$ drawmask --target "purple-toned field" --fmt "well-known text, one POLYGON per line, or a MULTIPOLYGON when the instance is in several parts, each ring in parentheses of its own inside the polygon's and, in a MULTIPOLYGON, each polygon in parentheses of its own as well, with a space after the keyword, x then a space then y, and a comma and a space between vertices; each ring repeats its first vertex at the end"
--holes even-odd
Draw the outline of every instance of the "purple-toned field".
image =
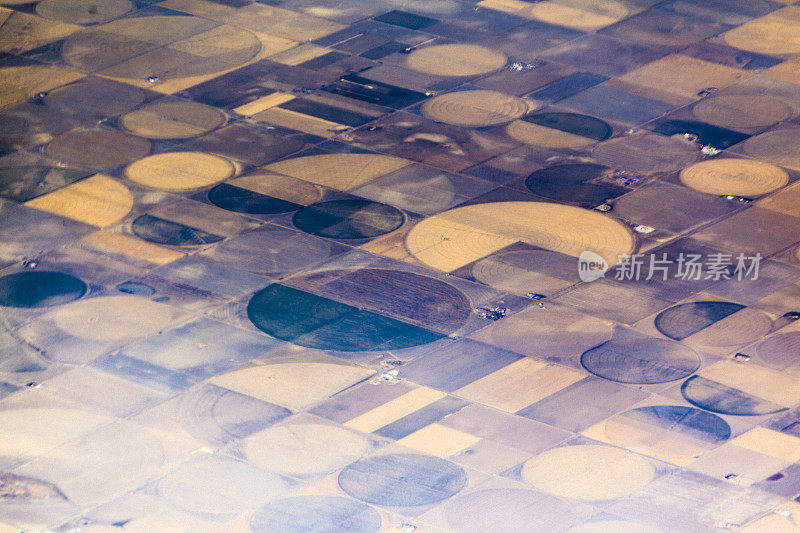
POLYGON ((800 5, 791 0, 0 0, 0 532, 485 533, 800 532, 800 5))

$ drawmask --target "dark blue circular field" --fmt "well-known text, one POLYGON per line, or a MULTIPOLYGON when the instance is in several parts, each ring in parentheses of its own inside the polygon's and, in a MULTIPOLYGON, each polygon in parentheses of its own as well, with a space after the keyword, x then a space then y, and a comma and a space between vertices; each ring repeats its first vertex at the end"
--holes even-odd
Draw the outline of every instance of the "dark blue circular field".
POLYGON ((592 207, 602 204, 607 200, 616 198, 627 192, 626 188, 615 184, 608 179, 612 171, 607 167, 595 164, 584 163, 557 165, 541 169, 534 172, 527 177, 525 183, 527 188, 532 192, 542 197, 586 207, 592 207))
POLYGON ((317 203, 303 208, 297 211, 293 218, 293 224, 299 229, 307 233, 324 237, 340 239, 361 239, 375 237, 389 233, 397 229, 404 223, 405 217, 401 211, 389 205, 362 199, 346 199, 317 203))
POLYGON ((664 383, 684 378, 694 373, 701 364, 700 356, 692 349, 676 342, 655 338, 630 338, 628 339, 613 339, 584 352, 581 357, 581 363, 586 370, 600 377, 616 382, 638 384, 651 384, 664 383))
POLYGON ((143 214, 132 221, 131 228, 135 235, 147 241, 159 244, 178 246, 197 246, 214 243, 224 240, 224 236, 209 233, 183 224, 147 214, 143 214))
POLYGON ((682 340, 726 317, 746 307, 738 303, 719 301, 702 301, 676 305, 661 312, 655 317, 655 327, 664 335, 675 340, 682 340))
POLYGON ((275 282, 254 294, 247 306, 248 317, 257 328, 274 337, 302 346, 326 350, 358 351, 394 350, 430 343, 443 338, 462 327, 470 316, 471 306, 468 298, 456 287, 431 277, 388 269, 365 268, 357 270, 330 270, 293 278, 294 284, 325 286, 324 295, 275 282), (353 304, 352 293, 358 294, 358 301, 353 304))
POLYGON ((521 120, 561 131, 578 136, 600 141, 608 139, 614 131, 609 124, 597 118, 583 114, 559 112, 545 112, 543 113, 537 113, 525 116, 521 120))
POLYGON ((297 210, 303 206, 295 203, 265 195, 239 187, 223 183, 211 189, 207 194, 209 201, 218 207, 230 211, 242 213, 262 215, 284 213, 297 210))
POLYGON ((673 405, 657 405, 633 409, 620 414, 619 418, 661 428, 710 444, 720 444, 731 437, 731 428, 725 420, 716 415, 693 407, 673 405))
POLYGON ((68 274, 54 271, 30 271, 28 272, 21 272, 0 277, 0 305, 4 306, 22 308, 33 308, 46 307, 64 304, 81 298, 87 291, 88 287, 82 280, 68 274))
POLYGON ((681 385, 681 392, 686 401, 702 409, 721 414, 741 416, 755 416, 773 414, 787 410, 788 408, 765 399, 753 395, 733 387, 697 375, 689 378, 681 385))

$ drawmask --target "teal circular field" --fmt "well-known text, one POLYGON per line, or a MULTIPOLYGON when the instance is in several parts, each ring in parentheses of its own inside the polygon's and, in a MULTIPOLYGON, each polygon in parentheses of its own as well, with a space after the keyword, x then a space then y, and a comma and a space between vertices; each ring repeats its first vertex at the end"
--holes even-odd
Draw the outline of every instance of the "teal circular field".
POLYGON ((274 337, 302 346, 326 350, 357 351, 395 350, 430 343, 445 337, 462 327, 470 315, 471 305, 466 296, 454 286, 437 279, 412 273, 385 269, 368 268, 357 270, 333 270, 292 278, 292 286, 275 282, 256 293, 247 306, 248 317, 257 328, 274 337))
POLYGON ((403 224, 405 217, 401 211, 389 205, 362 199, 346 199, 318 203, 300 209, 293 217, 293 223, 299 229, 307 233, 324 237, 339 239, 361 239, 375 237, 389 233, 397 229, 403 224))

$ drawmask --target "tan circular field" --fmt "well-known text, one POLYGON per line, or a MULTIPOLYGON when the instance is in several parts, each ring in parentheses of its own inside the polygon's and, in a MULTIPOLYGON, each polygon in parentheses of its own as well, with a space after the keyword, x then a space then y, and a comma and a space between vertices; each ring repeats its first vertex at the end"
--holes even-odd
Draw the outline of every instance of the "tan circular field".
POLYGON ((89 2, 78 0, 43 0, 36 5, 36 13, 45 18, 75 24, 94 24, 106 22, 123 15, 133 8, 133 4, 128 0, 93 0, 89 2))
POLYGON ((507 57, 502 53, 479 45, 461 44, 445 44, 415 49, 407 56, 405 66, 419 72, 440 76, 459 77, 480 75, 500 69, 507 63, 507 57))
POLYGON ((596 445, 576 445, 556 448, 544 452, 526 462, 522 469, 522 478, 537 489, 557 496, 589 501, 607 500, 622 497, 640 490, 652 480, 655 474, 654 467, 643 457, 615 447, 596 445))
POLYGON ((192 152, 188 151, 158 154, 150 156, 130 164, 125 171, 125 176, 137 183, 150 187, 167 190, 185 190, 205 187, 231 177, 235 172, 235 166, 228 159, 200 152, 192 152))
POLYGON ((211 383, 228 389, 295 410, 303 410, 372 375, 372 372, 360 367, 325 363, 279 363, 241 369, 212 378, 211 383), (269 383, 270 387, 265 387, 264 383, 269 383))
POLYGON ((628 8, 623 4, 614 0, 594 0, 590 3, 581 4, 581 10, 560 3, 545 1, 532 4, 529 11, 536 19, 558 25, 589 30, 602 28, 626 17, 629 12, 628 8))
POLYGON ((98 341, 112 341, 133 339, 155 333, 169 324, 173 314, 170 307, 142 297, 121 295, 94 298, 77 301, 62 307, 54 312, 54 320, 59 329, 77 337, 98 341))
POLYGON ((267 171, 271 171, 319 185, 342 191, 346 191, 364 184, 376 178, 392 172, 411 164, 410 161, 396 157, 374 154, 344 153, 346 154, 325 154, 293 158, 270 164, 262 168, 267 171))
POLYGON ((100 227, 107 227, 117 222, 126 216, 134 206, 134 196, 127 187, 114 179, 102 174, 95 175, 26 202, 28 206, 100 227))
POLYGON ((528 145, 549 148, 575 149, 597 143, 597 139, 590 138, 522 120, 515 120, 506 127, 507 134, 513 139, 528 145))
POLYGON ((744 159, 713 159, 697 163, 683 170, 680 174, 680 181, 693 189, 711 194, 741 196, 745 197, 762 195, 778 189, 786 185, 790 179, 788 173, 779 167, 763 162, 744 159))
POLYGON ((800 20, 781 17, 779 12, 752 21, 731 30, 723 34, 723 39, 733 47, 758 53, 772 55, 795 54, 800 53, 800 20))
POLYGON ((323 199, 324 191, 322 187, 293 177, 257 169, 248 175, 229 180, 228 184, 257 193, 302 205, 309 205, 323 199))
POLYGON ((427 117, 440 122, 462 126, 471 126, 476 127, 497 125, 519 118, 528 112, 530 107, 525 100, 495 91, 487 90, 471 90, 443 94, 427 101, 422 106, 421 111, 427 117))
POLYGON ((188 102, 160 102, 148 105, 124 115, 120 118, 120 124, 129 132, 139 136, 154 139, 175 139, 195 137, 213 130, 223 125, 227 121, 224 113, 217 109, 203 104, 188 102))
POLYGON ((460 207, 425 219, 412 228, 406 238, 406 248, 414 257, 433 268, 448 272, 470 263, 516 242, 525 243, 576 257, 586 250, 590 250, 602 256, 610 264, 617 264, 619 254, 631 253, 635 245, 635 239, 625 225, 598 212, 571 206, 539 202, 498 202, 460 207))
POLYGON ((721 347, 736 346, 752 342, 769 333, 772 328, 772 321, 764 312, 752 308, 744 308, 716 322, 684 339, 685 343, 692 345, 721 347))
POLYGON ((770 126, 790 118, 794 115, 794 110, 789 104, 777 98, 762 94, 730 94, 704 99, 694 105, 693 110, 694 115, 707 122, 729 128, 754 128, 770 126))

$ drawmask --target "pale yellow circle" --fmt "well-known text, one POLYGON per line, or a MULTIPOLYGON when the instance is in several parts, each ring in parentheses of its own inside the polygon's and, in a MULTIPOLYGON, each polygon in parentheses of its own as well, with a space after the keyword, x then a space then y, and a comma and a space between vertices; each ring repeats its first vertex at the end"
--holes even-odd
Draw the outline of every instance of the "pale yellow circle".
POLYGON ((421 110, 424 115, 436 121, 462 126, 472 126, 476 127, 500 124, 519 118, 530 110, 528 103, 524 100, 495 91, 487 90, 471 90, 443 94, 427 101, 422 105, 421 110))
POLYGON ((226 120, 225 114, 213 107, 194 102, 158 102, 127 113, 120 118, 120 125, 129 132, 139 136, 155 139, 171 139, 195 137, 201 135, 217 128, 224 124, 226 120))
POLYGON ((98 341, 112 341, 132 339, 145 336, 157 332, 168 324, 173 316, 171 308, 143 297, 119 295, 93 298, 74 302, 60 308, 54 312, 54 319, 58 328, 65 332, 78 337, 98 341))
POLYGON ((774 15, 754 20, 731 30, 723 34, 723 38, 730 46, 757 53, 777 55, 800 53, 800 20, 794 20, 774 15))
POLYGON ((45 453, 88 432, 96 427, 109 422, 113 419, 102 414, 85 411, 68 409, 29 408, 29 409, 0 410, 0 425, 4 434, 0 442, 0 457, 8 459, 23 460, 35 457, 45 453))
POLYGON ((246 439, 243 452, 250 462, 259 467, 269 471, 297 475, 308 475, 324 473, 339 469, 355 461, 370 451, 370 445, 367 439, 360 435, 337 426, 321 424, 289 424, 266 429, 246 439))
POLYGON ((761 195, 779 189, 788 183, 789 179, 788 173, 779 167, 764 162, 742 159, 712 159, 697 163, 683 170, 680 174, 680 179, 686 186, 705 193, 720 195, 731 195, 747 197, 761 195))
POLYGON ((408 68, 416 71, 439 76, 459 77, 480 75, 500 69, 507 63, 507 57, 500 52, 479 45, 461 44, 445 44, 415 49, 407 56, 405 64, 408 68))
POLYGON ((85 0, 44 0, 36 5, 36 13, 45 18, 75 24, 103 23, 123 15, 133 8, 133 4, 127 0, 93 0, 89 2, 85 0))
POLYGON ((794 115, 794 110, 789 104, 772 96, 761 94, 729 94, 704 99, 694 105, 693 110, 694 115, 707 122, 724 127, 733 128, 753 128, 769 126, 788 119, 794 115))
POLYGON ((153 155, 130 164, 125 171, 125 176, 137 183, 150 187, 167 190, 183 190, 199 188, 208 186, 230 177, 235 173, 235 167, 228 159, 200 152, 172 152, 153 155))
POLYGON ((614 499, 634 493, 645 487, 654 477, 655 471, 652 465, 642 457, 627 451, 609 446, 593 445, 577 445, 555 448, 542 453, 526 462, 522 469, 522 478, 539 490, 562 497, 591 501, 614 499))
POLYGON ((506 131, 509 136, 514 139, 525 144, 549 148, 579 148, 597 143, 597 139, 589 138, 541 125, 521 120, 515 120, 506 126, 506 131))
POLYGON ((379 177, 410 165, 410 161, 401 158, 379 154, 359 153, 343 153, 339 154, 324 154, 292 158, 281 161, 264 166, 263 170, 274 172, 338 190, 345 191, 361 186, 379 177))
POLYGON ((551 203, 535 202, 498 202, 460 207, 425 219, 412 228, 406 238, 406 248, 416 258, 431 267, 448 272, 466 265, 516 242, 524 242, 531 245, 577 257, 584 251, 589 250, 599 254, 610 264, 617 264, 620 254, 629 254, 635 246, 635 238, 625 225, 596 211, 551 203))
POLYGON ((574 3, 577 7, 571 7, 572 2, 567 2, 555 0, 535 3, 530 8, 530 12, 536 19, 558 25, 589 30, 605 27, 627 16, 629 11, 625 5, 614 0, 594 0, 589 3, 574 3))

